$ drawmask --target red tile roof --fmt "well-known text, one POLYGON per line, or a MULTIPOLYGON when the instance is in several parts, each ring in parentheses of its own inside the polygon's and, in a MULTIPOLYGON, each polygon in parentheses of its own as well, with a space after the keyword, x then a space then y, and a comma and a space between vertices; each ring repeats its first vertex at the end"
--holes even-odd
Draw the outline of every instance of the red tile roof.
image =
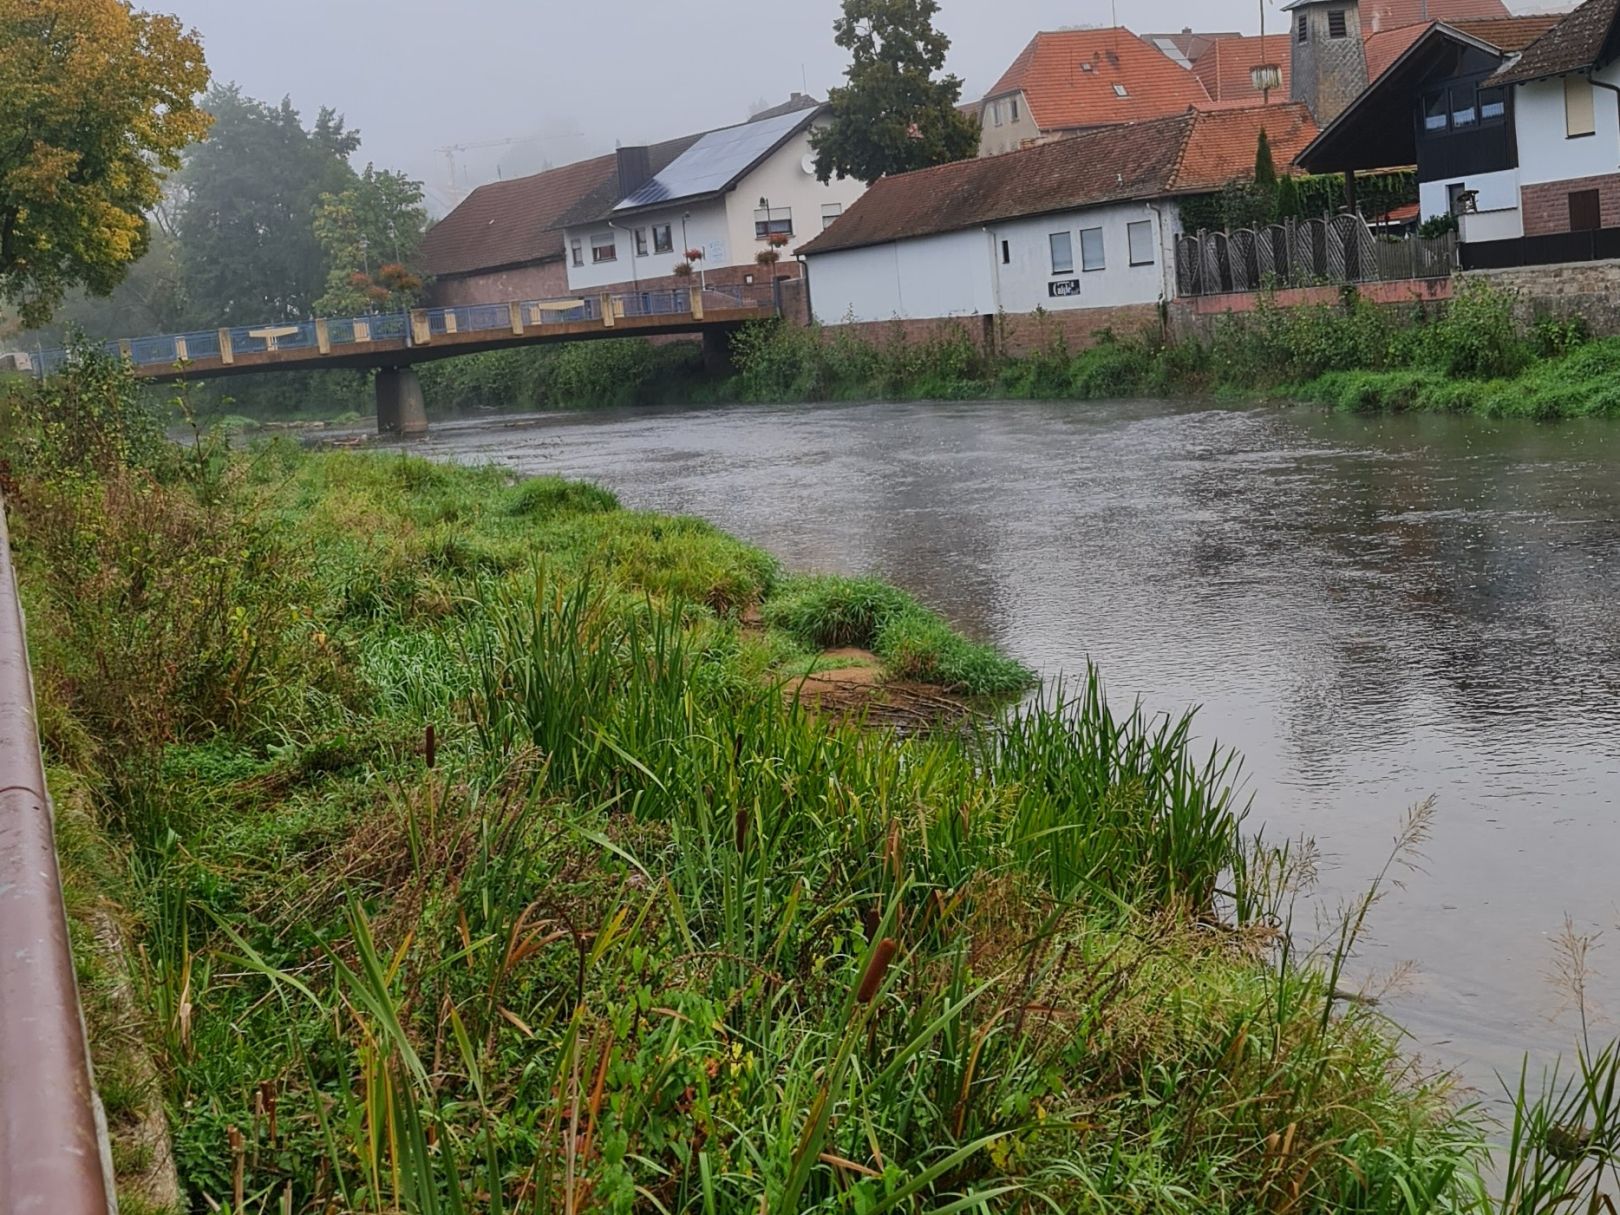
POLYGON ((519 179, 497 182, 479 188, 427 233, 422 248, 423 266, 430 275, 442 277, 561 258, 564 253, 563 232, 550 230, 557 218, 587 195, 617 179, 616 156, 607 155, 519 179))
POLYGON ((1433 23, 1408 25, 1368 35, 1364 44, 1369 81, 1376 81, 1409 49, 1432 27, 1433 23))
POLYGON ((1267 64, 1279 66, 1282 77, 1282 87, 1271 92, 1274 99, 1288 97, 1291 77, 1291 39, 1287 33, 1264 37, 1233 37, 1216 40, 1193 64, 1193 70, 1215 102, 1259 99, 1262 95, 1253 85, 1251 74, 1253 68, 1267 64))
POLYGON ((1306 107, 1298 103, 1215 111, 1191 110, 1172 118, 1102 128, 998 156, 962 161, 879 180, 836 222, 799 251, 813 255, 962 230, 995 222, 1117 202, 1210 192, 1252 172, 1261 128, 1267 130, 1279 169, 1288 166, 1317 132, 1306 107))
POLYGON ((1022 90, 1036 125, 1044 131, 1084 128, 1152 119, 1181 113, 1194 103, 1208 99, 1208 93, 1195 75, 1125 28, 1039 32, 987 96, 994 97, 1022 90))
POLYGON ((1412 25, 1425 25, 1434 21, 1453 23, 1466 20, 1507 18, 1514 16, 1503 0, 1363 0, 1361 11, 1364 32, 1369 35, 1412 25))

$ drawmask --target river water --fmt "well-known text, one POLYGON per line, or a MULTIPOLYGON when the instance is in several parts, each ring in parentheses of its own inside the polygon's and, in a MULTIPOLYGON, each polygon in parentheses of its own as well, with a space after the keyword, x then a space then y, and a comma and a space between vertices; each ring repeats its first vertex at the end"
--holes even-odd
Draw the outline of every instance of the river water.
MULTIPOLYGON (((1384 1003, 1425 1059, 1456 1068, 1489 1099, 1527 1049, 1539 1059, 1570 1046, 1573 1025, 1550 975, 1567 915, 1580 932, 1617 931, 1620 912, 1620 427, 1595 422, 1547 426, 1439 417, 1362 418, 1309 410, 1137 402, 1098 404, 993 402, 613 411, 439 427, 425 443, 428 455, 595 480, 636 508, 701 516, 805 570, 878 574, 908 589, 971 635, 994 642, 1049 677, 1099 663, 1113 699, 1173 711, 1198 704, 1201 736, 1243 753, 1255 817, 1270 837, 1313 836, 1324 855, 1322 883, 1298 914, 1305 923, 1361 890, 1382 865, 1409 806, 1434 796, 1438 811, 1422 864, 1377 909, 1359 965, 1367 976, 1409 972, 1384 1003)), ((1620 981, 1598 974, 1589 988, 1597 1011, 1620 1013, 1620 981)))

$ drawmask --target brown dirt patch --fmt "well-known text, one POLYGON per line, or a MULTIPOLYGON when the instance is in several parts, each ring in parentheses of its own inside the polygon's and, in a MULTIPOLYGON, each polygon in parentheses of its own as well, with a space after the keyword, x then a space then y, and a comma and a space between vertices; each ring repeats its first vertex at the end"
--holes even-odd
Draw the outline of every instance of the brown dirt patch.
POLYGON ((840 719, 910 733, 923 733, 943 727, 960 726, 974 714, 969 705, 940 687, 908 681, 886 679, 881 658, 868 651, 850 648, 824 652, 812 674, 789 681, 784 687, 784 697, 799 700, 812 711, 840 719))

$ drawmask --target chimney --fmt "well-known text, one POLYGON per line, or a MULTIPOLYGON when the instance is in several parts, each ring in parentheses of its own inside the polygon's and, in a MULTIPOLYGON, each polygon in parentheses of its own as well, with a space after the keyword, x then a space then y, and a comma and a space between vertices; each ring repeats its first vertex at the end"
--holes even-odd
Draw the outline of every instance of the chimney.
POLYGON ((1318 126, 1325 126, 1345 110, 1368 86, 1369 81, 1360 11, 1359 0, 1294 0, 1283 9, 1291 16, 1291 100, 1307 104, 1318 126))
POLYGON ((617 147, 618 196, 621 201, 633 194, 653 177, 650 165, 650 151, 646 145, 617 147))

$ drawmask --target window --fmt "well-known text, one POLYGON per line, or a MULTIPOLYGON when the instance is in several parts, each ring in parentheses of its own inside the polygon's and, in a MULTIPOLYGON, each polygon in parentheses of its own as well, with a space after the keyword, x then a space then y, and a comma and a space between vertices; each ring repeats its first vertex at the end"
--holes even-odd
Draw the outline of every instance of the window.
POLYGON ((634 234, 635 248, 637 257, 646 257, 648 253, 647 229, 643 228, 636 228, 634 234))
POLYGON ((1089 272, 1105 270, 1106 266, 1103 229, 1099 228, 1081 229, 1082 269, 1089 272))
POLYGON ((1491 88, 1478 90, 1478 105, 1481 120, 1487 122, 1504 118, 1506 109, 1506 90, 1502 88, 1491 88))
POLYGON ((1466 204, 1465 199, 1469 192, 1465 183, 1452 183, 1447 186, 1448 211, 1451 215, 1460 216, 1465 213, 1466 204))
POLYGON ((1007 239, 1000 242, 1001 262, 1004 265, 1010 265, 1011 260, 1010 251, 1010 243, 1007 239))
POLYGON ((571 242, 572 265, 576 267, 582 267, 584 264, 583 249, 583 244, 582 240, 578 238, 574 238, 571 242))
POLYGON ((593 264, 612 262, 617 260, 616 234, 610 233, 604 234, 594 234, 591 238, 591 251, 593 264))
POLYGON ((1430 133, 1440 133, 1447 130, 1449 121, 1448 96, 1444 91, 1428 95, 1424 101, 1424 130, 1430 133))
POLYGON ((1565 97, 1567 137, 1573 138, 1595 134, 1595 101, 1591 82, 1584 77, 1572 76, 1565 79, 1565 97))
POLYGON ((1599 190, 1585 190, 1569 193, 1570 231, 1594 231, 1602 228, 1601 209, 1601 196, 1599 190))
POLYGON ((1113 89, 1117 97, 1125 99, 1128 95, 1128 91, 1125 85, 1121 83, 1114 83, 1113 89))
POLYGON ((1465 129, 1473 126, 1477 123, 1478 115, 1474 86, 1465 86, 1451 89, 1451 122, 1454 130, 1465 129))
POLYGON ((989 107, 991 114, 993 125, 999 128, 1002 124, 1002 110, 1000 102, 991 102, 989 107))
POLYGON ((1330 39, 1342 39, 1347 37, 1348 31, 1346 12, 1342 10, 1331 10, 1328 14, 1328 35, 1330 39))
POLYGON ((654 225, 652 229, 654 250, 655 254, 665 254, 673 252, 674 246, 671 225, 667 224, 654 225))
POLYGON ((1309 41, 1308 30, 1308 15, 1302 11, 1297 18, 1297 40, 1300 44, 1304 44, 1309 41))
POLYGON ((1071 274, 1074 269, 1072 238, 1069 232, 1051 233, 1049 240, 1050 244, 1052 271, 1053 275, 1071 274))
POLYGON ((1017 97, 1009 98, 1009 112, 1010 116, 1009 121, 1014 124, 1020 122, 1020 105, 1017 97))
POLYGON ((822 229, 824 230, 829 227, 841 217, 843 212, 843 204, 839 203, 821 204, 822 229))
POLYGON ((792 208, 761 208, 754 212, 756 239, 764 240, 774 235, 793 236, 792 208))
POLYGON ((1156 260, 1154 248, 1153 225, 1151 221, 1138 221, 1128 224, 1128 237, 1130 264, 1134 267, 1154 264, 1156 260))

